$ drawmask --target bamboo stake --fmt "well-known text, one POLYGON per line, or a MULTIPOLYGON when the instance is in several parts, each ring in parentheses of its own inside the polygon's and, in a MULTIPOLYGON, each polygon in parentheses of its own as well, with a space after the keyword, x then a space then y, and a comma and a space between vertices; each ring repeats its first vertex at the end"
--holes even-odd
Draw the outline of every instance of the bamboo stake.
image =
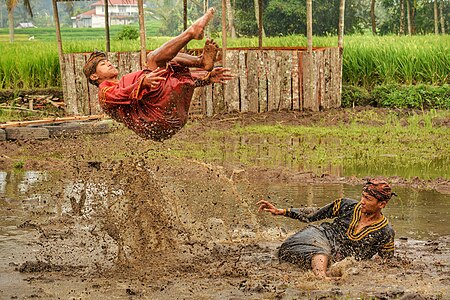
POLYGON ((104 0, 105 7, 105 30, 106 48, 106 53, 108 54, 110 51, 110 37, 109 18, 109 7, 108 0, 104 0))
POLYGON ((312 48, 313 44, 312 39, 312 0, 306 0, 306 4, 307 30, 307 51, 309 59, 308 60, 308 65, 309 83, 308 90, 309 98, 308 100, 311 106, 312 104, 315 108, 315 102, 314 105, 313 105, 314 97, 314 70, 313 57, 312 48))
POLYGON ((57 118, 48 118, 39 120, 27 121, 8 122, 3 124, 0 124, 0 128, 15 127, 21 127, 30 125, 34 125, 47 124, 65 122, 76 121, 80 121, 93 120, 105 118, 106 116, 102 114, 102 115, 80 116, 65 117, 57 118))
POLYGON ((140 54, 141 62, 140 67, 142 68, 147 65, 146 64, 146 39, 145 22, 144 15, 143 0, 138 0, 138 12, 139 16, 140 36, 140 54))
POLYGON ((340 0, 339 22, 338 25, 338 46, 339 48, 343 48, 344 27, 345 13, 345 0, 340 0))
POLYGON ((262 5, 262 0, 258 0, 258 46, 260 50, 262 49, 263 39, 262 41, 263 33, 263 22, 262 18, 263 14, 262 15, 263 9, 262 5))
POLYGON ((226 21, 226 4, 225 0, 222 0, 222 20, 221 18, 222 24, 222 49, 223 53, 222 58, 222 63, 223 67, 226 67, 226 56, 227 40, 226 21))

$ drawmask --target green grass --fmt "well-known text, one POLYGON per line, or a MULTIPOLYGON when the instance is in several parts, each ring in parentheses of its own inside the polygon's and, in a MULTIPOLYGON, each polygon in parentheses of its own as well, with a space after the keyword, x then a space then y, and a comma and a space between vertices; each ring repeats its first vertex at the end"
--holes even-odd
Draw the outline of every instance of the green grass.
POLYGON ((405 116, 393 111, 382 114, 372 110, 360 112, 349 110, 349 121, 330 126, 327 119, 310 126, 277 125, 265 125, 237 126, 229 130, 211 130, 202 135, 204 141, 196 144, 178 139, 167 140, 167 146, 171 149, 167 156, 186 157, 214 163, 229 162, 237 162, 247 166, 261 166, 266 167, 285 166, 298 170, 308 169, 317 171, 320 175, 321 169, 345 166, 346 170, 358 170, 358 173, 370 174, 370 170, 381 169, 388 174, 396 174, 405 177, 411 175, 426 179, 450 176, 449 160, 450 154, 450 127, 438 125, 441 121, 450 119, 450 110, 439 111, 433 110, 421 113, 412 112, 405 116))
MULTIPOLYGON (((439 85, 450 83, 450 35, 439 36, 430 35, 426 36, 375 36, 346 36, 344 44, 343 75, 343 84, 362 87, 369 89, 379 85, 401 84, 410 85, 422 84, 439 85)), ((16 43, 0 42, 0 89, 23 89, 57 87, 61 85, 59 73, 59 63, 54 31, 50 28, 40 28, 36 29, 17 29, 16 43), (28 41, 27 36, 35 36, 35 40, 28 41)), ((81 52, 89 52, 95 49, 105 49, 104 33, 103 29, 84 29, 62 28, 63 49, 64 53, 81 52)), ((114 25, 111 30, 111 51, 139 51, 140 47, 139 40, 121 41, 113 39, 122 27, 114 25)), ((263 46, 306 46, 306 38, 302 36, 289 36, 287 37, 271 37, 264 39, 263 46)), ((156 36, 157 24, 153 24, 147 31, 147 49, 155 49, 171 38, 156 36)), ((227 44, 229 48, 238 47, 256 47, 258 43, 257 38, 228 39, 227 44)), ((314 37, 314 47, 337 46, 337 37, 314 37)), ((189 48, 201 48, 203 41, 194 41, 189 44, 189 48)), ((4 40, 8 32, 3 28, 0 32, 0 39, 4 40)), ((221 43, 220 36, 216 42, 221 43)))

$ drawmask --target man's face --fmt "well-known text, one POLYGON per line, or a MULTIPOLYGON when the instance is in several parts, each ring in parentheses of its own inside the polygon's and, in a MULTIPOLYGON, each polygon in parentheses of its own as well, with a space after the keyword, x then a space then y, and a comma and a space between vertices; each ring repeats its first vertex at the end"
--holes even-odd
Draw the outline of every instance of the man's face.
POLYGON ((96 67, 96 72, 90 76, 91 79, 100 83, 105 80, 107 80, 116 79, 118 75, 118 70, 112 65, 110 61, 106 59, 99 62, 96 67))
POLYGON ((361 212, 364 213, 368 213, 370 214, 375 213, 379 211, 386 206, 386 201, 380 201, 376 198, 369 194, 363 191, 362 195, 360 203, 361 203, 361 212))

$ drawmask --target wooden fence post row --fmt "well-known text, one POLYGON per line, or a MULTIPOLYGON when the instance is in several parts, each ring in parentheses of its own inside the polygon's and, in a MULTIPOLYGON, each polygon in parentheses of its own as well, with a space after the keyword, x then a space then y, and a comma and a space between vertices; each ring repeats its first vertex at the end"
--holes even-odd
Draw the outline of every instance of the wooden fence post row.
MULTIPOLYGON (((211 116, 218 113, 237 112, 260 112, 284 110, 308 110, 315 111, 332 108, 339 107, 341 103, 341 91, 342 79, 341 68, 342 60, 339 48, 321 48, 313 50, 313 61, 311 65, 305 49, 227 49, 226 55, 227 67, 231 68, 235 78, 225 85, 217 84, 196 89, 191 104, 190 114, 198 116, 211 116), (314 84, 312 97, 311 98, 309 84, 314 84), (313 82, 310 82, 309 72, 313 72, 313 82), (307 66, 313 66, 311 71, 307 66)), ((69 113, 87 115, 100 113, 100 109, 97 99, 97 88, 88 84, 82 70, 89 54, 80 53, 64 54, 65 72, 63 79, 66 107, 69 113)), ((140 59, 139 52, 114 53, 110 51, 109 58, 112 63, 116 65, 119 71, 119 76, 139 70, 140 59)))

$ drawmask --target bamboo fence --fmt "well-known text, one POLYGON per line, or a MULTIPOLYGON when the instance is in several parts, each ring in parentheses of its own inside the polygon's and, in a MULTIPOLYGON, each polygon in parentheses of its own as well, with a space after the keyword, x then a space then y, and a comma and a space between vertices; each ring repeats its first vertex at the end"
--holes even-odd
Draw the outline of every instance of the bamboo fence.
MULTIPOLYGON (((342 55, 341 48, 336 47, 328 48, 314 48, 312 55, 312 65, 306 48, 250 48, 226 49, 226 66, 232 69, 232 73, 236 75, 234 79, 225 85, 217 84, 196 89, 191 103, 190 116, 212 116, 219 113, 242 112, 261 112, 287 110, 308 111, 316 111, 339 107, 341 103, 342 75, 342 55), (312 66, 311 71, 307 66, 312 66)), ((62 77, 64 97, 67 111, 74 115, 88 115, 101 113, 97 98, 97 88, 89 84, 83 73, 83 67, 90 53, 70 53, 63 55, 64 70, 62 77)), ((140 52, 110 52, 107 57, 118 68, 120 76, 140 69, 140 52)))

